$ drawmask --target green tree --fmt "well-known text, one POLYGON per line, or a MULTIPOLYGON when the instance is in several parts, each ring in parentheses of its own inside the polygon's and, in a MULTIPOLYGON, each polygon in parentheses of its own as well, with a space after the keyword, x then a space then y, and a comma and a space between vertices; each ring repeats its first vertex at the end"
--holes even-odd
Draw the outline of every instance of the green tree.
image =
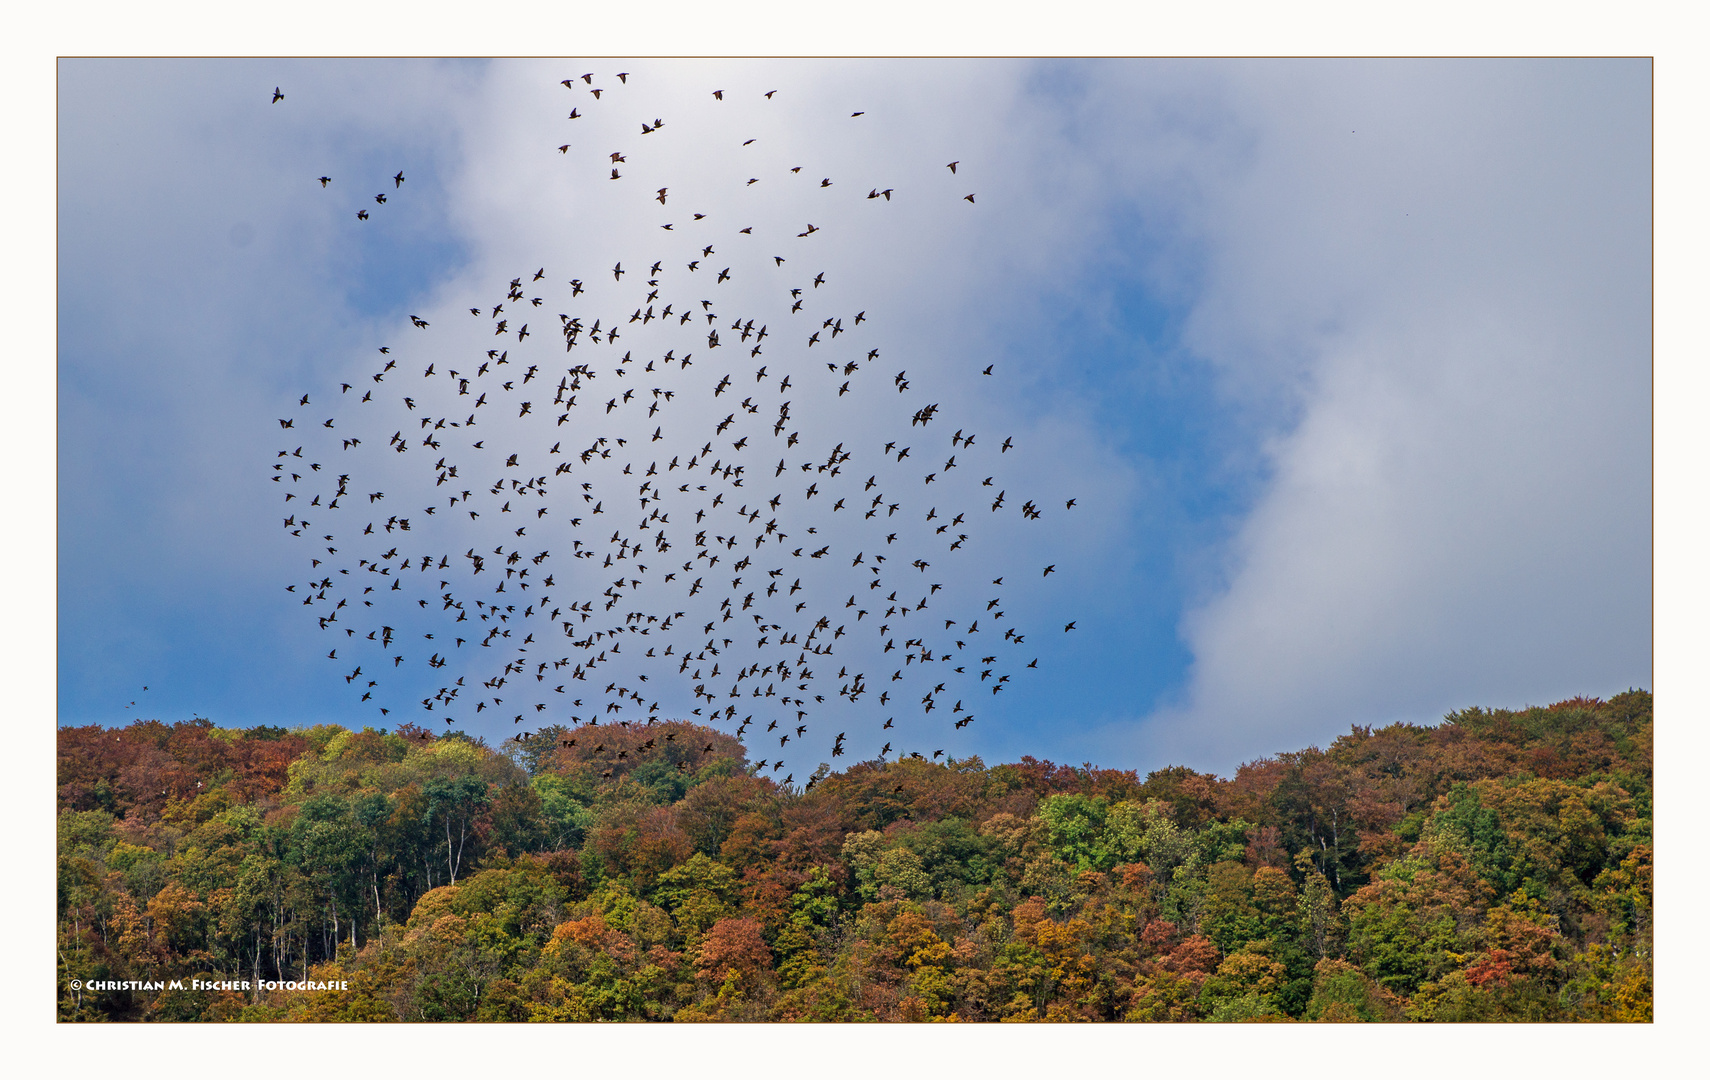
POLYGON ((445 862, 450 883, 455 884, 477 816, 489 802, 488 783, 467 775, 448 778, 433 778, 423 785, 422 794, 424 799, 423 820, 431 827, 444 830, 445 862))

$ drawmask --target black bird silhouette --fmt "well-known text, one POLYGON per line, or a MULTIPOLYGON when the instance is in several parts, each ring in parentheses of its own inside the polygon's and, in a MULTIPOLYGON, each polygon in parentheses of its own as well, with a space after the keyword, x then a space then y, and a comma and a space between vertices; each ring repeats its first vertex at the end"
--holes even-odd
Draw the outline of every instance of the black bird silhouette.
POLYGON ((273 92, 271 103, 276 103, 283 100, 284 96, 279 87, 276 87, 273 92))

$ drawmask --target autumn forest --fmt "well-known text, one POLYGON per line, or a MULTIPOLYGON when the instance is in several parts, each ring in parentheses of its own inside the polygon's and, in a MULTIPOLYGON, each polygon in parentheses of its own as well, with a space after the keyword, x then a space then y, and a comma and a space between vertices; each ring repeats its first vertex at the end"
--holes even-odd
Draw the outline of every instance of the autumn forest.
POLYGON ((1652 1019, 1652 717, 1647 691, 1518 710, 1468 708, 1433 726, 1356 727, 1330 745, 1256 759, 1226 778, 1178 767, 1138 772, 1033 760, 988 766, 976 757, 824 764, 805 785, 782 786, 747 763, 743 744, 707 727, 677 722, 550 729, 499 745, 424 729, 220 728, 206 720, 58 730, 58 1017, 63 1021, 1637 1021, 1652 1019))

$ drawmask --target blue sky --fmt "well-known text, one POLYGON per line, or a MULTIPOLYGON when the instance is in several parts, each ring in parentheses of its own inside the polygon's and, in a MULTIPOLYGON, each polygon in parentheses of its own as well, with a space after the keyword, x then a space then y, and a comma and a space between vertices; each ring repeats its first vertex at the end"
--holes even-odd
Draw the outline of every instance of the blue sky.
MULTIPOLYGON (((283 410, 369 366, 377 345, 408 340, 412 312, 439 324, 523 266, 609 266, 606 254, 657 245, 654 218, 566 171, 566 75, 629 71, 637 108, 676 107, 684 135, 656 163, 721 215, 750 209, 718 184, 736 151, 724 128, 748 123, 765 147, 852 187, 889 181, 899 194, 878 219, 862 199, 829 209, 819 260, 886 352, 982 432, 1013 432, 1029 455, 1005 464, 1023 491, 1075 493, 1080 508, 1041 530, 999 534, 968 568, 1060 562, 1053 588, 1029 585, 1012 603, 1042 628, 1076 619, 1076 634, 1041 634, 1040 673, 984 712, 950 751, 1151 768, 1178 762, 1227 773, 1243 760, 1332 739, 1355 723, 1428 722, 1467 704, 1518 706, 1651 685, 1650 65, 1642 61, 597 62, 63 61, 59 68, 58 716, 65 724, 198 715, 226 725, 381 722, 351 695, 285 585, 301 576, 267 481, 283 410), (409 179, 383 208, 366 201, 401 168, 409 179), (710 110, 719 87, 746 111, 739 122, 710 110), (969 383, 976 358, 1004 377, 969 383)), ((831 402, 816 421, 865 438, 880 414, 831 402)))

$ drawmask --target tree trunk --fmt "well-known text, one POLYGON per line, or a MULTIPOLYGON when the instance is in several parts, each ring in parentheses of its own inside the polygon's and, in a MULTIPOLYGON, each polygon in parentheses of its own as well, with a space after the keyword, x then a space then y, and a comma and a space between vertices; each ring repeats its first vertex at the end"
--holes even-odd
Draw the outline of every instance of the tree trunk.
POLYGON ((1339 841, 1338 818, 1337 812, 1332 809, 1332 839, 1335 846, 1334 878, 1338 892, 1341 888, 1339 875, 1340 849, 1339 841))
POLYGON ((460 868, 461 862, 461 853, 466 837, 467 831, 468 819, 466 816, 460 823, 458 840, 457 861, 458 868, 460 868))
POLYGON ((450 818, 448 814, 445 820, 445 824, 447 835, 447 849, 448 869, 450 877, 450 884, 455 885, 456 871, 456 867, 453 861, 453 850, 450 826, 450 818))

